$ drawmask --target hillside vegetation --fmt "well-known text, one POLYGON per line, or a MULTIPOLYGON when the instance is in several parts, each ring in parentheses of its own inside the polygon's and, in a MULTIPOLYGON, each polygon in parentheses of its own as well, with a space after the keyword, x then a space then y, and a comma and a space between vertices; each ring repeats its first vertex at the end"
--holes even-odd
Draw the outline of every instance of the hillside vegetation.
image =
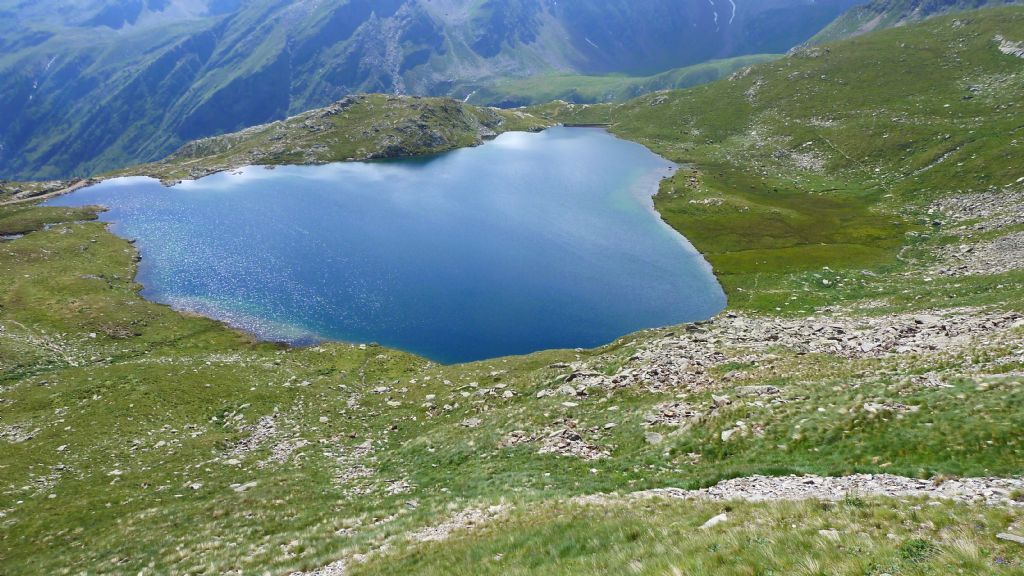
POLYGON ((919 21, 935 16, 949 13, 1018 3, 1018 0, 873 0, 865 4, 853 7, 812 37, 807 43, 811 45, 820 44, 919 21))
POLYGON ((187 142, 285 118, 360 92, 464 97, 501 80, 556 74, 645 76, 710 60, 750 54, 783 52, 806 40, 853 4, 854 0, 781 0, 714 4, 705 0, 603 0, 599 3, 541 0, 111 0, 0 0, 0 145, 0 178, 35 179, 87 176, 161 158, 187 142))
POLYGON ((38 230, 0 245, 0 561, 3 574, 74 573, 471 574, 1020 574, 1024 567, 1021 545, 996 535, 1024 533, 1021 429, 1024 424, 1024 167, 1023 61, 1015 47, 1024 40, 1024 8, 1006 8, 936 19, 807 50, 741 71, 713 85, 651 95, 619 105, 547 104, 524 112, 551 122, 608 122, 614 132, 687 166, 663 184, 655 202, 663 217, 707 255, 731 298, 729 311, 708 322, 643 331, 596 350, 554 351, 448 367, 377 346, 335 343, 294 350, 259 342, 203 318, 182 315, 139 298, 133 246, 80 214, 56 214, 50 208, 0 206, 0 219, 36 220, 38 230))
MULTIPOLYGON (((612 122, 612 132, 643 144, 667 158, 694 166, 663 185, 655 204, 665 220, 688 237, 706 255, 728 291, 733 307, 806 312, 831 300, 870 296, 865 290, 871 277, 832 285, 819 301, 803 287, 822 274, 822 268, 883 270, 904 265, 921 241, 935 241, 934 202, 952 196, 1019 188, 1022 127, 1018 101, 1024 60, 1000 50, 1006 39, 1019 37, 1019 9, 988 10, 873 34, 829 46, 805 48, 783 60, 742 70, 726 81, 681 92, 653 94, 619 106, 546 105, 531 111, 549 118, 575 122, 612 122)), ((893 288, 890 277, 877 284, 893 288)))
POLYGON ((661 90, 686 88, 720 79, 741 68, 780 57, 776 55, 760 54, 711 61, 671 70, 651 76, 637 76, 615 75, 591 76, 565 74, 553 75, 541 75, 523 79, 504 80, 474 90, 468 97, 469 103, 514 107, 534 105, 559 100, 580 104, 589 103, 622 102, 650 92, 661 90))
POLYGON ((191 142, 160 162, 120 170, 117 175, 148 175, 167 181, 184 178, 197 178, 212 173, 248 165, 314 164, 343 161, 377 159, 434 154, 462 147, 480 145, 485 139, 510 130, 537 131, 552 124, 524 112, 475 107, 445 98, 427 98, 374 95, 361 95, 347 97, 327 107, 306 112, 282 121, 253 127, 236 133, 191 142))

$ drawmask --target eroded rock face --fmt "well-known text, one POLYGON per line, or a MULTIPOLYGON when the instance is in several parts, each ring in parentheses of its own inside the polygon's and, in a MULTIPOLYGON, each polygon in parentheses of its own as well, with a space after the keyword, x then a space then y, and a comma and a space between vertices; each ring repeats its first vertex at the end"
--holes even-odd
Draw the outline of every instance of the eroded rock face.
MULTIPOLYGON (((840 310, 804 318, 784 318, 727 313, 707 322, 690 325, 644 343, 616 372, 607 375, 584 361, 550 365, 549 369, 566 370, 551 387, 538 391, 537 398, 552 397, 568 407, 628 386, 647 393, 678 395, 676 399, 660 403, 642 417, 644 426, 685 428, 715 416, 738 402, 761 406, 774 406, 800 400, 785 396, 779 387, 757 383, 757 376, 743 378, 751 384, 736 386, 732 371, 720 376, 723 364, 741 362, 769 369, 780 354, 821 354, 853 359, 880 359, 909 354, 957 354, 974 346, 1000 342, 1015 343, 1024 324, 1024 315, 1016 312, 989 311, 973 308, 961 308, 861 317, 840 310), (686 396, 712 391, 711 400, 695 406, 686 396)), ((579 431, 570 423, 558 423, 543 430, 519 430, 509 433, 498 445, 506 448, 540 441, 544 443, 541 453, 553 453, 590 459, 601 457, 601 429, 579 431)), ((920 407, 883 398, 871 398, 853 408, 872 417, 899 416, 919 411, 920 407)), ((722 442, 763 435, 764 423, 739 421, 721 433, 722 442)), ((948 388, 943 375, 931 372, 907 378, 912 385, 924 388, 948 388)), ((656 428, 650 431, 663 434, 672 432, 656 428)))

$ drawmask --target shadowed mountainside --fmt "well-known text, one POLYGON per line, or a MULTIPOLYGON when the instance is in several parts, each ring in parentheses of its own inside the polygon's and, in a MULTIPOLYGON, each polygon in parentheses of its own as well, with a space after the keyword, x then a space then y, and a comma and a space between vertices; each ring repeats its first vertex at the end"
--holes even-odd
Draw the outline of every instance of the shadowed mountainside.
POLYGON ((0 0, 0 149, 0 178, 57 178, 95 173, 162 157, 189 140, 238 130, 330 104, 349 94, 363 92, 451 96, 461 99, 498 81, 547 74, 605 75, 613 73, 645 76, 709 60, 747 54, 780 53, 810 37, 850 5, 854 0, 717 0, 618 0, 596 3, 578 0, 349 0, 341 2, 266 0, 95 0, 23 2, 0 0))

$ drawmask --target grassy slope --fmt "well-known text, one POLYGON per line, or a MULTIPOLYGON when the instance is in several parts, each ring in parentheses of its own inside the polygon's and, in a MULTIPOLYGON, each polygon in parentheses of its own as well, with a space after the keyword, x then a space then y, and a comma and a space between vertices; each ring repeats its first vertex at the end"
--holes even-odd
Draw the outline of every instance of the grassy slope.
POLYGON ((733 307, 770 311, 780 308, 806 313, 811 306, 866 296, 865 291, 879 290, 878 296, 901 297, 890 279, 848 285, 844 293, 810 294, 804 289, 826 265, 833 269, 893 271, 908 234, 927 232, 926 204, 944 195, 1012 184, 1021 176, 1019 144, 1022 128, 1016 100, 1022 85, 1020 60, 998 53, 992 39, 998 33, 1023 37, 1019 9, 985 11, 964 30, 953 26, 950 18, 802 51, 784 60, 757 66, 726 81, 681 92, 647 96, 620 106, 567 106, 553 103, 533 111, 559 120, 613 122, 613 132, 642 143, 670 160, 697 166, 696 171, 682 171, 663 184, 655 204, 665 220, 688 237, 707 256, 727 290, 733 307), (788 302, 791 294, 805 292, 796 304, 788 302))
POLYGON ((607 573, 716 575, 721 574, 858 574, 939 575, 959 568, 964 574, 1010 574, 1013 568, 993 568, 994 557, 1008 564, 1016 551, 1009 548, 980 550, 982 539, 976 535, 1011 521, 1005 510, 969 511, 950 505, 934 507, 919 503, 896 510, 884 503, 851 499, 835 505, 815 503, 740 506, 727 509, 738 528, 697 530, 706 519, 723 512, 722 505, 657 501, 603 506, 561 505, 494 523, 455 543, 430 544, 400 555, 388 562, 374 562, 356 573, 381 576, 402 573, 524 575, 590 574, 607 573), (942 548, 921 537, 920 526, 931 526, 930 533, 956 535, 942 548), (846 549, 848 553, 836 554, 835 549, 846 549))
MULTIPOLYGON (((1022 569, 1020 548, 994 539, 995 532, 1021 528, 1019 512, 947 505, 936 507, 852 499, 834 506, 670 503, 587 506, 566 502, 574 495, 667 486, 704 486, 726 477, 752 474, 882 472, 906 474, 1016 475, 1022 470, 1020 360, 1020 337, 953 352, 851 360, 781 348, 755 362, 744 356, 714 369, 715 387, 693 391, 634 387, 594 392, 587 398, 535 397, 538 391, 557 387, 566 371, 554 362, 580 360, 611 374, 662 330, 639 333, 596 351, 555 351, 457 366, 437 366, 398 351, 336 344, 292 351, 258 343, 205 319, 182 316, 138 298, 132 279, 134 250, 94 222, 54 226, 0 246, 0 563, 2 573, 288 573, 389 544, 391 551, 351 568, 354 573, 640 573, 749 574, 755 561, 767 573, 1014 574, 1022 569), (654 405, 678 397, 695 406, 710 406, 712 393, 732 394, 736 383, 778 385, 789 402, 775 407, 739 402, 706 418, 657 445, 646 443, 643 421, 654 405), (539 431, 571 420, 613 456, 596 462, 538 454, 535 445, 501 449, 497 443, 511 430, 539 431), (412 545, 402 535, 461 509, 502 502, 516 506, 509 519, 442 544, 412 545), (277 413, 277 433, 249 454, 232 451, 260 418, 277 413), (925 408, 916 413, 873 417, 855 409, 868 399, 895 399, 925 408), (764 425, 763 434, 723 443, 719 435, 740 420, 764 425), (907 378, 931 372, 948 373, 949 388, 916 388, 907 378), (709 533, 695 527, 727 507, 735 520, 709 533), (309 442, 279 462, 272 458, 296 438, 309 442), (826 526, 842 531, 839 544, 816 532, 826 526)), ((729 291, 734 309, 797 316, 817 306, 866 306, 866 313, 968 304, 1021 309, 1024 273, 921 282, 932 247, 945 241, 940 234, 922 235, 925 202, 960 190, 1014 182, 1021 158, 1015 147, 1022 61, 1001 56, 989 42, 995 32, 1024 39, 1024 10, 979 13, 968 28, 954 30, 947 19, 860 38, 814 56, 806 53, 757 67, 741 78, 679 93, 656 94, 622 106, 540 110, 558 119, 615 121, 614 131, 695 168, 665 183, 655 202, 667 220, 707 253, 729 291), (913 174, 957 145, 954 155, 923 173, 913 174), (968 83, 985 86, 972 100, 961 100, 968 83), (793 151, 825 164, 813 173, 793 151), (919 260, 896 260, 898 246, 919 260)), ((0 218, 49 219, 42 209, 0 207, 0 218)))
POLYGON ((350 97, 332 106, 311 111, 280 121, 247 129, 237 133, 200 140, 186 145, 164 160, 119 171, 116 175, 143 174, 167 180, 196 177, 236 167, 255 164, 270 165, 312 163, 433 154, 481 143, 484 136, 511 130, 538 130, 550 124, 522 112, 470 106, 445 98, 428 98, 367 95, 350 97))
POLYGON ((826 43, 873 31, 902 25, 938 15, 981 8, 999 6, 1013 3, 1017 0, 875 0, 866 4, 855 7, 839 17, 811 38, 806 44, 814 45, 826 43))
POLYGON ((619 75, 589 76, 568 74, 558 75, 544 75, 523 79, 502 81, 490 86, 482 87, 470 96, 469 102, 505 106, 527 106, 559 100, 575 103, 621 102, 648 93, 660 90, 686 88, 723 78, 740 68, 780 57, 766 54, 737 57, 712 61, 667 71, 656 75, 641 77, 619 75))

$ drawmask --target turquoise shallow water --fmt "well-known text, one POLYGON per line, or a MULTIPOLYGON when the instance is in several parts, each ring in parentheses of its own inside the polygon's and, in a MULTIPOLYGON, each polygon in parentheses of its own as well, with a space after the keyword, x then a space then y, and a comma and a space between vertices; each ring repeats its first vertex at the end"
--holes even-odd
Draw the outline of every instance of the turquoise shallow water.
POLYGON ((639 145, 617 139, 600 129, 554 128, 538 134, 508 133, 485 145, 424 159, 315 166, 249 167, 166 188, 148 177, 111 180, 47 202, 51 205, 102 204, 110 209, 101 215, 120 236, 135 239, 143 257, 137 277, 145 298, 216 318, 266 339, 302 343, 329 340, 372 342, 417 353, 442 362, 466 361, 553 348, 592 347, 636 330, 708 318, 724 308, 725 297, 703 258, 653 212, 651 198, 661 178, 670 174, 674 166, 639 145))

